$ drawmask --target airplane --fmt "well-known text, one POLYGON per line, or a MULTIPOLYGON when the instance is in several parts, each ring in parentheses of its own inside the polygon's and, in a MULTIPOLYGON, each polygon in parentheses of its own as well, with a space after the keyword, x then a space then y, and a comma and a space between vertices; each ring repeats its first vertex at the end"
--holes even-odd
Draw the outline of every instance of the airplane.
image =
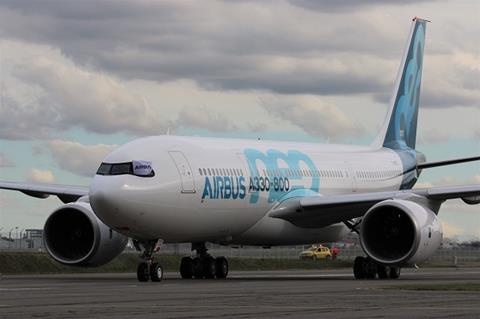
POLYGON ((366 257, 359 256, 354 259, 353 272, 355 279, 395 279, 400 276, 401 268, 414 265, 430 257, 441 244, 443 235, 441 224, 437 216, 443 201, 459 197, 467 204, 480 204, 480 184, 472 185, 412 189, 423 169, 479 160, 480 156, 427 163, 425 155, 415 149, 425 36, 427 20, 414 18, 384 124, 371 145, 361 146, 272 141, 172 136, 156 136, 137 139, 120 147, 107 155, 99 167, 89 187, 23 182, 0 182, 0 188, 19 191, 40 199, 54 194, 64 203, 47 218, 44 228, 45 249, 54 260, 66 265, 92 267, 107 263, 123 251, 129 237, 142 254, 137 270, 137 280, 160 282, 163 278, 163 267, 154 257, 163 243, 190 243, 195 255, 182 258, 179 270, 182 278, 212 278, 223 279, 228 276, 228 260, 224 257, 214 257, 208 253, 206 243, 267 246, 308 244, 338 241, 352 231, 358 233, 361 245, 366 257))

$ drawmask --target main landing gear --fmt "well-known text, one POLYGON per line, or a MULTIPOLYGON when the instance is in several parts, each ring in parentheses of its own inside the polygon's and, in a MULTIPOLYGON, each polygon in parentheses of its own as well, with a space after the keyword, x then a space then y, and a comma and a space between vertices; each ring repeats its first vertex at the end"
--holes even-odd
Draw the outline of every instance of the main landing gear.
POLYGON ((215 258, 208 254, 205 243, 192 243, 192 251, 195 250, 197 255, 194 258, 190 257, 185 257, 181 259, 180 271, 181 277, 185 279, 215 279, 213 278, 224 279, 228 276, 228 260, 224 257, 219 257, 215 258))
POLYGON ((143 261, 138 264, 137 271, 137 277, 138 281, 143 282, 147 282, 150 278, 152 282, 160 282, 163 278, 163 268, 159 263, 154 261, 153 254, 160 249, 160 245, 158 244, 158 240, 150 240, 145 242, 139 243, 134 243, 138 250, 140 245, 144 247, 144 251, 141 257, 143 261))
POLYGON ((353 270, 355 279, 376 279, 377 277, 380 279, 398 279, 400 276, 401 268, 394 266, 387 266, 379 264, 370 258, 362 257, 359 256, 355 258, 353 270))
MULTIPOLYGON (((353 271, 355 279, 399 279, 401 271, 401 267, 395 266, 388 266, 380 264, 376 262, 372 259, 368 257, 357 256, 354 261, 353 271)), ((362 221, 361 219, 356 219, 352 220, 344 221, 344 224, 353 232, 359 235, 359 227, 362 221)))

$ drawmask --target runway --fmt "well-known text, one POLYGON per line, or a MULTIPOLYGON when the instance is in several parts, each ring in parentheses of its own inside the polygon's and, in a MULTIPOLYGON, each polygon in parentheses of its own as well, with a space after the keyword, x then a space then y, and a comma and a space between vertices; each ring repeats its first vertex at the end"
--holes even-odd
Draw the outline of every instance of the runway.
POLYGON ((443 318, 448 317, 478 317, 480 313, 480 291, 410 291, 385 288, 416 284, 453 283, 480 283, 480 268, 450 269, 403 269, 401 279, 392 281, 370 280, 354 280, 350 270, 277 271, 265 272, 232 272, 227 280, 181 280, 176 273, 167 273, 164 281, 160 283, 138 283, 134 274, 88 274, 4 276, 0 279, 0 318, 192 318, 197 317, 220 318, 243 318, 247 317, 262 318, 280 317, 323 318, 423 317, 443 318))

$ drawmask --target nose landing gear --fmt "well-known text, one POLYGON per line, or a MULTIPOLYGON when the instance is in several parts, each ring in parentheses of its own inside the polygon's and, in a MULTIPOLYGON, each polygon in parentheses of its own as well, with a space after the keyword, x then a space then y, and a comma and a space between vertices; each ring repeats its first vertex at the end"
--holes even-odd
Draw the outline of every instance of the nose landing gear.
POLYGON ((147 282, 149 279, 153 282, 158 282, 162 281, 163 277, 163 268, 159 263, 154 261, 153 253, 160 251, 161 241, 157 240, 150 240, 143 242, 134 242, 135 246, 138 250, 142 250, 141 246, 143 246, 144 251, 141 256, 142 262, 140 262, 137 268, 137 277, 138 281, 143 282, 147 282))
POLYGON ((184 257, 181 262, 180 269, 181 278, 188 279, 194 278, 197 279, 225 279, 228 274, 228 260, 224 257, 219 257, 215 258, 208 254, 205 243, 192 243, 192 251, 195 250, 197 255, 194 258, 190 257, 184 257))

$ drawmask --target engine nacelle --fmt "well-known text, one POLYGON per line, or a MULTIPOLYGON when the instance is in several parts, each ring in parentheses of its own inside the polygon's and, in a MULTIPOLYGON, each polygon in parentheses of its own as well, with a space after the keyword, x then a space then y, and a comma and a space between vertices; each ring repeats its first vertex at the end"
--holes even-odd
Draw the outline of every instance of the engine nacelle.
POLYGON ((120 254, 124 249, 127 243, 128 238, 111 229, 100 221, 93 212, 88 202, 80 201, 63 205, 53 212, 48 218, 44 227, 44 240, 46 249, 52 258, 63 264, 75 266, 99 266, 107 263, 120 254))
POLYGON ((442 227, 435 213, 429 209, 415 202, 405 200, 396 199, 392 200, 386 200, 376 204, 366 213, 362 221, 360 233, 360 240, 362 247, 366 254, 374 260, 382 264, 389 265, 410 265, 418 263, 430 257, 441 244, 443 236, 442 227))

